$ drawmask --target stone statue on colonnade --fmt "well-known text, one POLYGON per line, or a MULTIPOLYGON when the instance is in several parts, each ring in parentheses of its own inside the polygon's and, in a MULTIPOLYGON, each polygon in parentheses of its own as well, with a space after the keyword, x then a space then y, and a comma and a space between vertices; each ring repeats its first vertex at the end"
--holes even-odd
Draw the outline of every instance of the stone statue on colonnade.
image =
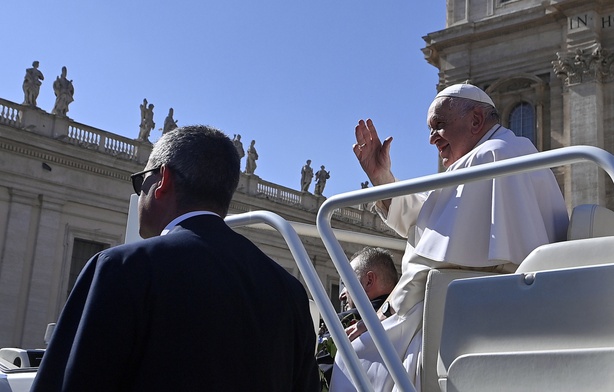
POLYGON ((143 141, 149 141, 148 137, 151 131, 155 128, 155 124, 153 120, 153 112, 154 104, 148 104, 147 99, 144 99, 142 104, 140 105, 141 115, 140 130, 138 140, 143 141))
POLYGON ((44 78, 42 72, 38 69, 39 65, 39 61, 34 61, 31 68, 26 69, 26 74, 22 86, 24 94, 24 100, 23 104, 32 106, 36 107, 37 103, 36 101, 40 91, 40 87, 44 78))
POLYGON ((68 106, 73 101, 74 89, 72 81, 67 79, 67 69, 64 65, 62 68, 61 76, 58 76, 53 84, 53 88, 56 98, 55 105, 51 113, 60 116, 65 117, 68 111, 69 111, 68 106))

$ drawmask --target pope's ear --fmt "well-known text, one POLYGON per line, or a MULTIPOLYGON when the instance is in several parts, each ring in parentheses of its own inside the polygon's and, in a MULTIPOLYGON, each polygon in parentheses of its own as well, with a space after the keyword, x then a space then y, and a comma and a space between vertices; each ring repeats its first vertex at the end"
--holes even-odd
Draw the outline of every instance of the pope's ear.
POLYGON ((472 116, 471 131, 474 134, 479 134, 483 131, 482 127, 483 129, 485 122, 484 110, 481 108, 477 107, 472 110, 471 115, 472 116))

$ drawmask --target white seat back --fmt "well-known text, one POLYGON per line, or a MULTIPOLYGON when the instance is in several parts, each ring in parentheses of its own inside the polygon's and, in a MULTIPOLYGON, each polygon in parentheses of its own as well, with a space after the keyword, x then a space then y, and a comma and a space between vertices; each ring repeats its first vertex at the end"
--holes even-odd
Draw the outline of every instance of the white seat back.
POLYGON ((604 207, 592 204, 583 204, 575 207, 572 212, 568 229, 568 241, 544 245, 537 248, 527 256, 516 272, 530 272, 584 266, 604 264, 614 262, 614 212, 604 207))
POLYGON ((593 204, 577 205, 572 211, 568 228, 567 240, 573 240, 609 236, 614 236, 614 212, 604 207, 593 204))
MULTIPOLYGON (((522 370, 526 377, 545 380, 543 384, 537 385, 530 390, 552 390, 546 381, 553 375, 569 372, 591 372, 583 365, 582 356, 563 354, 580 350, 587 350, 593 355, 609 357, 614 346, 614 308, 611 304, 614 293, 614 264, 547 271, 526 274, 516 274, 458 280, 450 284, 447 295, 438 366, 440 384, 449 390, 460 390, 448 384, 448 374, 460 377, 479 368, 465 366, 465 371, 452 371, 456 364, 465 363, 470 356, 487 367, 489 359, 497 358, 501 367, 497 369, 494 364, 488 377, 477 376, 472 390, 519 390, 517 384, 506 384, 508 372, 517 372, 510 353, 517 353, 531 359, 533 364, 530 368, 522 370), (535 353, 548 358, 560 358, 556 361, 539 361, 535 353), (479 383, 489 383, 482 388, 478 388, 479 383)), ((579 388, 577 383, 572 383, 562 390, 586 390, 583 386, 579 388)))
POLYGON ((487 392, 508 390, 519 391, 573 391, 610 392, 614 383, 614 348, 606 349, 568 350, 525 352, 488 353, 475 355, 465 355, 454 361, 449 371, 447 385, 447 392, 487 392), (533 370, 537 368, 546 370, 544 364, 558 364, 562 366, 549 366, 544 374, 533 370))

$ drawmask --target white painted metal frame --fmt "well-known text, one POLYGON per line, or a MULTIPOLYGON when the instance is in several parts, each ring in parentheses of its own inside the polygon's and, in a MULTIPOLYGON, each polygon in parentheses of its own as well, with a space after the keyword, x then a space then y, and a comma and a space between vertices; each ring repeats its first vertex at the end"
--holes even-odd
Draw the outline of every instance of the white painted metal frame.
POLYGON ((264 223, 276 229, 284 238, 293 256, 309 290, 333 338, 338 349, 338 354, 342 355, 345 361, 351 365, 352 377, 358 384, 366 386, 364 391, 374 391, 359 363, 356 353, 353 349, 334 308, 301 241, 297 233, 290 223, 276 214, 266 211, 255 211, 229 216, 224 221, 231 227, 244 226, 264 223))
MULTIPOLYGON (((316 220, 317 228, 327 250, 331 256, 333 262, 352 297, 393 379, 400 390, 411 392, 415 390, 380 322, 357 278, 331 226, 331 219, 336 209, 409 194, 437 189, 464 183, 542 169, 580 162, 592 162, 604 169, 614 182, 614 156, 599 148, 587 146, 572 146, 529 155, 444 173, 431 175, 336 195, 329 198, 321 206, 316 220)), ((364 371, 358 362, 345 333, 341 333, 335 322, 331 323, 325 318, 327 325, 334 325, 331 333, 339 348, 339 352, 348 365, 351 378, 360 391, 370 391, 374 388, 365 378, 364 371)))

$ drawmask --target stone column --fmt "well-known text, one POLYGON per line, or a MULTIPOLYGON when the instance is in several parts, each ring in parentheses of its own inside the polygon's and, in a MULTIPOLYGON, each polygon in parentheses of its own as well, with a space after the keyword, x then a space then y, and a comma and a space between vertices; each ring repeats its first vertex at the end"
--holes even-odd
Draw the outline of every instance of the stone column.
POLYGON ((21 343, 24 315, 27 302, 28 288, 32 267, 31 263, 35 244, 37 226, 32 223, 38 221, 39 209, 39 203, 37 195, 19 190, 9 189, 9 194, 7 218, 5 236, 2 240, 3 247, 0 262, 0 316, 0 347, 19 347, 21 343))
MULTIPOLYGON (((584 48, 576 48, 573 52, 563 53, 557 53, 557 60, 553 62, 554 70, 557 76, 564 81, 564 121, 565 131, 569 138, 570 145, 586 145, 604 148, 604 82, 611 77, 610 69, 614 56, 597 44, 593 44, 584 48)), ((569 173, 566 179, 566 187, 569 191, 568 195, 571 199, 571 206, 586 203, 605 205, 606 201, 605 176, 603 170, 592 164, 576 164, 571 166, 569 173)))
POLYGON ((30 276, 27 306, 25 310, 22 343, 22 347, 44 347, 43 339, 46 326, 49 322, 55 322, 64 303, 59 303, 64 297, 60 291, 62 287, 61 280, 61 266, 58 262, 63 246, 62 238, 64 237, 61 223, 64 201, 45 196, 40 196, 41 209, 37 224, 37 232, 30 276))
MULTIPOLYGON (((594 81, 570 86, 567 94, 568 108, 565 112, 566 116, 565 121, 569 123, 571 145, 586 145, 604 148, 603 97, 602 84, 594 81)), ((576 164, 571 166, 572 206, 585 203, 605 205, 605 188, 604 173, 602 169, 593 164, 576 164)))
POLYGON ((546 128, 544 122, 544 113, 545 85, 542 83, 536 83, 531 86, 536 92, 536 123, 536 145, 539 151, 551 150, 550 139, 551 138, 550 134, 546 135, 544 134, 548 128, 548 132, 550 127, 546 128))
MULTIPOLYGON (((564 129, 571 145, 587 145, 604 148, 604 88, 612 79, 612 65, 614 55, 601 46, 606 20, 598 13, 596 4, 593 8, 579 9, 574 8, 568 11, 565 35, 566 52, 557 53, 557 60, 553 62, 555 74, 563 81, 564 95, 564 129)), ((566 195, 572 206, 584 203, 594 203, 606 206, 606 187, 604 171, 591 164, 576 164, 571 166, 565 180, 566 195)))

